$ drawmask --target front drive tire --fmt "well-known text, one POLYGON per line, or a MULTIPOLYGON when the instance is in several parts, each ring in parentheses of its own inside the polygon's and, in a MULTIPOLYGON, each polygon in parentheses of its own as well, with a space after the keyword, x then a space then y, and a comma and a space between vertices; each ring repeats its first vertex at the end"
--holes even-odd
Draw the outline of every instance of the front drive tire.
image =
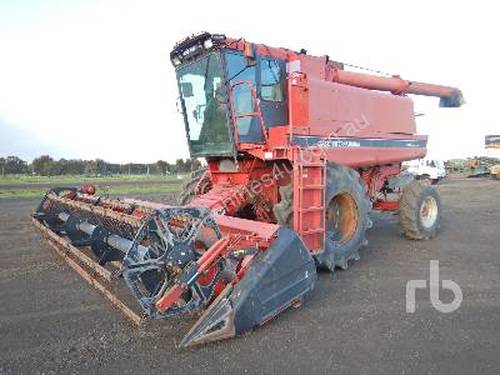
POLYGON ((183 183, 182 190, 177 199, 177 204, 181 206, 188 205, 195 197, 195 189, 197 185, 200 181, 206 171, 206 167, 195 171, 192 171, 183 183))
POLYGON ((414 240, 425 240, 435 237, 441 225, 441 200, 436 189, 426 181, 420 180, 415 180, 406 186, 403 191, 400 201, 400 211, 399 209, 400 224, 403 234, 408 238, 414 240))
MULTIPOLYGON (((365 186, 358 173, 349 167, 328 162, 326 174, 326 191, 325 195, 327 208, 326 217, 326 232, 325 251, 315 257, 318 267, 330 270, 332 272, 337 268, 347 269, 349 261, 359 259, 359 249, 368 243, 365 236, 367 229, 372 228, 372 222, 369 216, 371 205, 365 193, 365 186)), ((280 188, 281 201, 272 208, 279 225, 293 227, 293 184, 280 188)))
POLYGON ((326 236, 325 251, 316 257, 319 266, 327 269, 333 272, 336 267, 347 269, 349 261, 359 259, 359 250, 362 246, 367 244, 366 231, 373 225, 369 215, 371 205, 365 193, 365 186, 358 173, 354 170, 345 166, 332 163, 328 163, 327 167, 326 196, 326 236))

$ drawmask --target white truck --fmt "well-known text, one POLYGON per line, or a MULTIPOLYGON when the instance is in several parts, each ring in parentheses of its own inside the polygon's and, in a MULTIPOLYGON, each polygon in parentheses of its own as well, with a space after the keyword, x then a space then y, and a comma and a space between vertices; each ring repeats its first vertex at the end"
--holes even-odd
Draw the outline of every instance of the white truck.
POLYGON ((434 184, 438 183, 441 180, 447 176, 444 162, 441 160, 430 159, 424 158, 426 159, 419 159, 410 161, 403 164, 407 167, 407 172, 413 175, 418 179, 428 179, 434 184))

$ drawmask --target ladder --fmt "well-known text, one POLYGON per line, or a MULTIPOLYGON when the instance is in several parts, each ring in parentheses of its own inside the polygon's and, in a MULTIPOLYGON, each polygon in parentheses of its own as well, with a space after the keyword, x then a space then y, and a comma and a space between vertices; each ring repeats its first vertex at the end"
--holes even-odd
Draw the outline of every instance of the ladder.
POLYGON ((324 250, 325 234, 326 209, 325 198, 326 162, 321 149, 317 148, 294 148, 294 162, 293 174, 294 184, 293 204, 294 214, 294 229, 301 237, 307 248, 314 254, 320 253, 324 250))

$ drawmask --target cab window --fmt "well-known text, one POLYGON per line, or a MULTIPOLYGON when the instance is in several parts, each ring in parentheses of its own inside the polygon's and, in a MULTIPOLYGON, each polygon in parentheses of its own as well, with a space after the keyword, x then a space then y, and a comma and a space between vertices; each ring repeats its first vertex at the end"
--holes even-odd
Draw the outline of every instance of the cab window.
POLYGON ((282 70, 280 64, 277 60, 273 59, 263 58, 260 65, 261 67, 260 73, 261 89, 261 96, 262 100, 276 102, 282 102, 284 98, 283 94, 282 77, 282 70))

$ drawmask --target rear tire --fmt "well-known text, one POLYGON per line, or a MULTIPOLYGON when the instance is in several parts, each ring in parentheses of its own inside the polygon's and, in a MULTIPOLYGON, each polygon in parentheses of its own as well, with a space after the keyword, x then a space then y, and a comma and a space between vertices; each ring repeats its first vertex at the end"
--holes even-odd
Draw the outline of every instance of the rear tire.
POLYGON ((441 201, 437 190, 427 182, 421 180, 419 181, 414 181, 406 186, 403 191, 400 201, 400 208, 399 212, 401 229, 403 233, 407 238, 415 240, 424 240, 434 238, 441 224, 441 201))

